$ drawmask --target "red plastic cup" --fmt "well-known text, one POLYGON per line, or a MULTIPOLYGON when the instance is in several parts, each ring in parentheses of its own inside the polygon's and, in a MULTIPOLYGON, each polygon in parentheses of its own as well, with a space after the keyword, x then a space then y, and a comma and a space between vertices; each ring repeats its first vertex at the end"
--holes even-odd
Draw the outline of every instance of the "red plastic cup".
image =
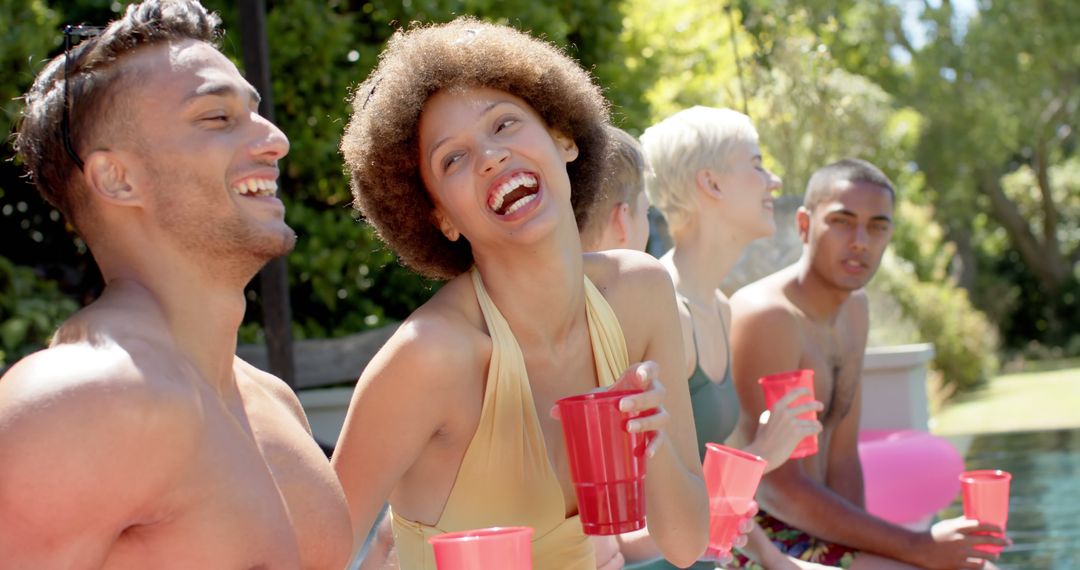
POLYGON ((641 413, 623 413, 618 408, 619 401, 624 397, 639 393, 640 389, 589 393, 557 400, 583 531, 590 535, 613 535, 640 529, 645 526, 645 492, 646 456, 647 439, 645 434, 627 432, 626 425, 628 420, 638 417, 641 413))
MULTIPOLYGON (((1004 531, 1007 525, 1011 474, 1001 470, 976 470, 962 473, 960 477, 964 517, 999 526, 1004 531)), ((1000 553, 1003 547, 995 545, 979 544, 975 548, 985 552, 1000 553)), ((999 533, 985 533, 1000 536, 999 533)))
MULTIPOLYGON (((790 405, 795 406, 814 401, 814 372, 810 368, 791 371, 769 375, 759 378, 758 382, 764 393, 766 408, 771 410, 777 401, 784 397, 790 390, 803 387, 809 389, 809 395, 796 400, 790 405)), ((818 438, 816 434, 804 438, 799 442, 790 457, 794 459, 803 458, 818 453, 818 438)), ((816 410, 800 414, 799 419, 815 420, 817 416, 816 410)))
POLYGON ((756 502, 751 499, 740 497, 710 497, 710 511, 709 546, 705 554, 705 560, 719 560, 725 558, 731 551, 734 546, 734 542, 739 535, 739 526, 753 511, 757 506, 756 502))
POLYGON ((752 499, 756 491, 768 462, 760 457, 741 450, 711 442, 706 444, 706 453, 703 465, 703 474, 709 497, 728 497, 752 499))
POLYGON ((490 528, 441 534, 427 539, 433 548, 437 570, 485 570, 495 568, 511 570, 532 570, 532 554, 531 541, 534 530, 529 527, 494 527, 490 528))

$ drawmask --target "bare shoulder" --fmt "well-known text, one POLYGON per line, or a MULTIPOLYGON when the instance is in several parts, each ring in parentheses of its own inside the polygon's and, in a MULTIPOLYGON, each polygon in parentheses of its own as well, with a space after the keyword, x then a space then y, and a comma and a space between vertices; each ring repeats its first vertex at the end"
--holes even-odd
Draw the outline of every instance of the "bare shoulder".
MULTIPOLYGON (((624 336, 631 361, 672 358, 661 365, 670 370, 680 370, 690 357, 682 341, 684 334, 675 298, 675 290, 670 275, 659 261, 645 253, 627 250, 615 250, 584 255, 585 273, 605 298, 617 317, 624 336), (672 341, 676 351, 662 357, 655 352, 672 341)), ((675 376, 684 379, 682 375, 675 376)))
POLYGON ((781 271, 745 286, 732 295, 727 304, 730 311, 733 326, 772 327, 788 328, 798 325, 797 311, 784 290, 789 280, 785 272, 781 271))
POLYGON ((845 319, 853 321, 859 321, 868 320, 869 316, 869 298, 865 289, 860 289, 851 293, 841 309, 845 319))
POLYGON ((459 385, 457 378, 468 374, 479 375, 485 369, 491 349, 491 342, 468 275, 464 274, 444 285, 434 297, 411 314, 399 327, 366 368, 361 378, 361 384, 378 381, 399 384, 412 384, 414 388, 425 388, 447 390, 459 385), (447 374, 447 370, 453 370, 455 374, 447 374))
POLYGON ((737 311, 742 314, 751 314, 762 312, 784 311, 789 312, 792 305, 785 292, 785 288, 792 280, 788 272, 789 267, 742 287, 731 296, 729 304, 733 311, 737 311))
POLYGON ((843 324, 842 330, 846 332, 854 346, 865 347, 870 326, 869 299, 865 289, 859 289, 851 294, 841 307, 839 317, 843 324))
POLYGON ((156 412, 181 411, 189 404, 194 405, 196 395, 184 382, 178 381, 183 365, 172 364, 167 357, 156 359, 146 354, 145 347, 140 347, 135 355, 129 347, 114 343, 95 346, 84 343, 60 345, 37 352, 16 363, 0 380, 0 404, 7 418, 36 417, 47 418, 51 414, 73 412, 72 408, 86 409, 100 420, 94 424, 125 420, 145 409, 152 409, 156 412))
POLYGON ((168 374, 166 369, 148 370, 120 345, 65 344, 36 353, 17 363, 0 381, 0 471, 0 502, 6 506, 0 517, 0 533, 9 531, 9 517, 26 522, 47 522, 54 535, 125 524, 147 507, 194 452, 201 427, 196 394, 177 380, 159 377, 157 373, 168 374))
POLYGON ((732 296, 729 303, 731 314, 731 340, 736 376, 755 379, 773 365, 778 366, 778 370, 794 368, 800 360, 802 351, 801 314, 785 293, 785 285, 789 281, 782 271, 764 278, 741 289, 732 296))
POLYGON ((661 262, 646 253, 629 250, 612 250, 584 254, 584 272, 610 303, 625 299, 636 301, 654 295, 666 294, 673 297, 674 289, 670 276, 661 262))
POLYGON ((285 406, 296 419, 308 429, 308 425, 305 413, 298 397, 291 387, 282 379, 270 373, 260 369, 236 356, 235 361, 235 369, 243 374, 243 376, 257 385, 274 400, 285 406))

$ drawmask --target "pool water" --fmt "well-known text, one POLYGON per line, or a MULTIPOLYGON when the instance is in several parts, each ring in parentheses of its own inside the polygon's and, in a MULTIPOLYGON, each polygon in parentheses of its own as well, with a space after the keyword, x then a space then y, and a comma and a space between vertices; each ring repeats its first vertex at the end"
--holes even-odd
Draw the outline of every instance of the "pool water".
MULTIPOLYGON (((1006 532, 1015 544, 1002 552, 998 565, 1004 570, 1080 570, 1080 430, 979 435, 973 439, 965 460, 967 469, 1001 469, 1012 473, 1009 519, 1006 532)), ((943 518, 962 515, 962 508, 958 500, 941 514, 943 518)))

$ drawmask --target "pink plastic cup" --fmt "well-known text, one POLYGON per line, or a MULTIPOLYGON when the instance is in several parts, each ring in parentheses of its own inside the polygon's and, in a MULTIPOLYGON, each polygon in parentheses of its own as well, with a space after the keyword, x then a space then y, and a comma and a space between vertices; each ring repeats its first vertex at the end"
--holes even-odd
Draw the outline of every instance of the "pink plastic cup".
MULTIPOLYGON (((789 391, 798 388, 805 388, 809 389, 809 395, 798 399, 793 402, 792 407, 814 401, 814 371, 809 369, 801 369, 792 371, 769 375, 759 378, 758 382, 764 393, 766 408, 771 410, 777 401, 784 397, 789 391)), ((803 458, 818 453, 818 438, 816 434, 804 438, 799 442, 790 457, 794 459, 803 458)), ((815 420, 817 416, 816 410, 800 414, 799 419, 815 420)))
POLYGON ((752 499, 768 463, 763 458, 734 448, 711 442, 706 444, 706 453, 703 465, 703 474, 709 497, 728 497, 752 499))
POLYGON ((756 502, 751 499, 740 497, 710 497, 709 546, 705 554, 704 560, 721 560, 729 554, 734 546, 734 542, 740 534, 739 527, 742 522, 747 519, 757 506, 756 502))
POLYGON ((531 540, 534 530, 529 527, 494 527, 490 528, 441 534, 427 539, 433 548, 437 570, 483 570, 495 568, 511 570, 532 570, 532 555, 531 540))
MULTIPOLYGON (((960 477, 964 517, 999 526, 1004 531, 1007 525, 1011 474, 1001 470, 976 470, 962 473, 960 477)), ((980 544, 975 548, 984 552, 999 553, 1003 546, 980 544)), ((1000 533, 985 533, 1000 536, 1000 533)))
POLYGON ((638 417, 642 413, 624 413, 617 408, 621 398, 642 392, 639 390, 627 390, 590 393, 561 399, 557 402, 583 529, 588 535, 613 535, 640 529, 645 526, 645 503, 644 480, 646 472, 646 456, 647 439, 644 433, 629 433, 626 428, 628 420, 638 417))

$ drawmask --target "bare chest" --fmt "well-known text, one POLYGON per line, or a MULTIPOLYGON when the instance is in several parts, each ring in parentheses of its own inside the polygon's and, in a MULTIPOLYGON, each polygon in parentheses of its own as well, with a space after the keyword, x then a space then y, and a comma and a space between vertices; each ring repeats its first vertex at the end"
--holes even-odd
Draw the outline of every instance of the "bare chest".
POLYGON ((854 354, 861 346, 853 336, 842 324, 828 325, 810 323, 804 329, 804 345, 801 367, 813 369, 815 373, 815 397, 825 405, 820 417, 826 431, 834 426, 849 413, 857 393, 858 372, 857 365, 860 355, 854 354))
POLYGON ((270 399, 255 398, 231 409, 212 401, 204 402, 202 442, 184 473, 178 474, 176 487, 162 499, 163 520, 131 527, 118 538, 105 568, 178 568, 213 567, 274 569, 279 568, 341 568, 346 564, 351 546, 351 530, 342 492, 326 460, 296 417, 270 399))

